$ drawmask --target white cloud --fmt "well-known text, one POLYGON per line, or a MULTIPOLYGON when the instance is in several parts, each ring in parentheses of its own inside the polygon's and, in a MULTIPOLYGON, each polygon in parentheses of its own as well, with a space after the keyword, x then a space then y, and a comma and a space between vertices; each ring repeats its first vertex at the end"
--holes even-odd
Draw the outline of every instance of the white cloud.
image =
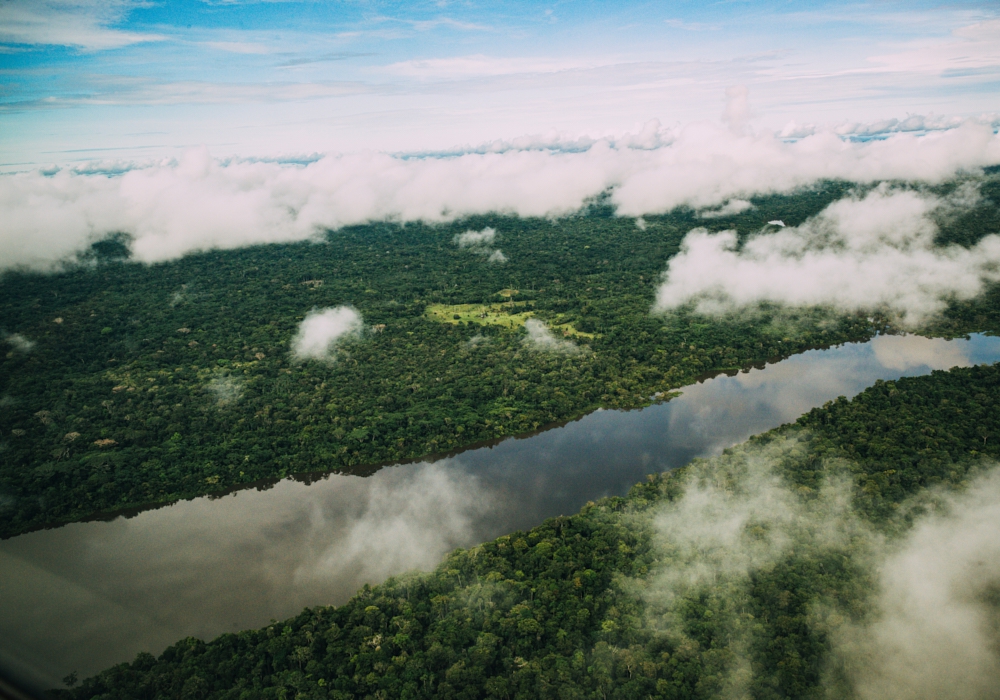
POLYGON ((525 323, 525 328, 527 335, 524 339, 525 345, 536 351, 570 355, 579 353, 583 350, 570 340, 556 338, 544 322, 530 317, 525 323))
POLYGON ((266 55, 274 52, 272 47, 259 43, 239 41, 208 41, 203 44, 213 49, 230 53, 254 55, 266 55))
POLYGON ((751 116, 751 111, 749 101, 749 89, 744 85, 728 86, 725 91, 726 99, 726 105, 721 117, 723 123, 727 124, 732 132, 738 135, 743 133, 751 116))
POLYGON ((491 245, 495 239, 496 233, 495 229, 488 227, 480 231, 469 230, 461 234, 457 234, 453 240, 459 248, 473 248, 486 247, 491 245))
POLYGON ((851 484, 843 480, 827 479, 811 499, 804 498, 780 478, 774 466, 805 450, 794 433, 785 440, 735 451, 710 461, 695 461, 686 467, 682 495, 658 507, 654 514, 653 546, 659 560, 642 592, 647 601, 648 622, 679 643, 685 639, 685 605, 677 605, 692 599, 704 599, 713 610, 713 623, 721 627, 719 636, 732 659, 719 678, 724 685, 722 697, 748 697, 753 673, 747 666, 754 646, 762 644, 759 624, 745 624, 751 576, 765 574, 793 553, 816 552, 841 554, 848 543, 856 545, 852 553, 860 559, 865 552, 867 529, 851 509, 851 484))
POLYGON ((669 19, 665 19, 664 22, 668 27, 685 30, 686 31, 704 31, 717 30, 720 28, 716 25, 711 25, 698 22, 688 22, 680 19, 673 18, 669 19))
POLYGON ((945 498, 943 511, 921 519, 898 549, 886 558, 880 569, 876 614, 867 626, 848 626, 835 637, 839 652, 844 656, 860 699, 930 700, 940 698, 975 700, 995 698, 1000 669, 996 592, 1000 587, 1000 479, 995 469, 992 475, 974 482, 966 493, 945 498))
POLYGON ((114 76, 105 78, 91 77, 80 94, 48 96, 31 103, 20 103, 19 108, 32 107, 48 109, 88 105, 125 105, 230 104, 292 102, 361 94, 372 90, 358 82, 340 81, 248 83, 223 83, 194 80, 166 82, 145 78, 114 76))
POLYGON ((882 140, 857 143, 843 140, 831 131, 820 132, 792 143, 784 142, 771 135, 737 136, 706 123, 692 124, 680 129, 669 146, 653 150, 629 153, 635 161, 624 168, 612 197, 621 214, 634 215, 668 210, 680 204, 702 207, 716 205, 733 197, 758 192, 787 191, 825 178, 869 182, 887 179, 938 182, 959 170, 1000 162, 1000 139, 988 125, 968 121, 958 128, 949 131, 918 136, 906 133, 894 134, 882 140))
POLYGON ((155 163, 110 176, 63 170, 48 175, 39 171, 0 176, 0 207, 6 224, 0 231, 0 269, 23 266, 44 270, 82 250, 95 239, 116 231, 132 235, 134 258, 147 262, 168 260, 192 251, 308 239, 323 230, 374 220, 443 222, 482 212, 554 217, 576 212, 589 198, 609 190, 620 215, 637 217, 684 204, 697 209, 716 207, 756 192, 785 192, 827 177, 863 182, 892 179, 940 182, 958 171, 1000 162, 1000 139, 989 126, 970 121, 955 129, 920 136, 899 132, 879 141, 851 143, 826 130, 789 144, 771 135, 737 135, 708 122, 663 130, 653 121, 634 136, 582 142, 571 150, 539 149, 535 139, 501 152, 468 152, 442 157, 409 158, 369 152, 325 156, 305 165, 257 161, 217 162, 203 149, 189 150, 180 160, 155 163))
POLYGON ((996 69, 1000 61, 1000 19, 991 19, 954 30, 949 37, 942 39, 915 41, 895 52, 868 57, 868 61, 878 65, 877 70, 915 73, 938 74, 949 71, 964 72, 979 69, 996 69))
POLYGON ((723 676, 728 696, 744 697, 754 674, 744 663, 762 641, 758 625, 747 625, 745 615, 753 573, 766 573, 791 554, 818 560, 824 553, 851 557, 854 566, 866 570, 879 587, 849 609, 840 608, 820 593, 810 602, 807 623, 831 636, 835 668, 844 670, 854 692, 860 699, 929 700, 936 698, 983 700, 996 697, 996 680, 1000 675, 997 590, 1000 585, 1000 472, 995 468, 971 482, 963 493, 924 492, 902 508, 917 515, 913 528, 898 540, 875 531, 854 510, 855 489, 849 480, 829 479, 809 498, 777 476, 776 466, 801 457, 808 448, 794 436, 687 466, 683 495, 659 507, 654 516, 654 544, 660 561, 643 588, 651 624, 680 641, 684 635, 684 608, 677 605, 694 597, 709 601, 733 659, 723 676), (868 612, 858 621, 859 609, 868 612))
POLYGON ((752 209, 753 205, 750 201, 742 199, 731 199, 719 208, 700 211, 698 217, 708 219, 732 216, 743 212, 752 209))
POLYGON ((3 340, 11 346, 16 352, 27 353, 34 349, 35 343, 20 333, 12 333, 14 334, 3 333, 2 336, 3 340))
POLYGON ((481 231, 469 230, 454 237, 453 241, 460 248, 468 249, 475 254, 486 256, 487 262, 494 264, 502 264, 507 262, 508 258, 498 249, 490 248, 496 237, 496 230, 488 226, 481 231))
POLYGON ((305 317, 292 341, 292 356, 299 361, 308 359, 327 360, 334 359, 337 344, 346 338, 359 336, 363 328, 362 316, 354 309, 345 305, 321 310, 313 310, 305 317))
POLYGON ((427 79, 475 78, 512 75, 549 73, 575 69, 593 67, 597 63, 567 58, 533 57, 496 57, 476 54, 458 57, 409 60, 388 65, 380 70, 390 74, 427 79))
POLYGON ((137 3, 127 0, 9 0, 0 4, 0 43, 71 46, 91 50, 113 49, 137 43, 164 40, 165 36, 112 29, 108 26, 124 18, 137 3))
POLYGON ((657 293, 654 310, 662 311, 693 302, 700 314, 726 313, 767 301, 796 306, 822 306, 848 311, 884 308, 897 315, 901 323, 915 326, 944 309, 947 298, 970 299, 981 293, 985 281, 1000 279, 1000 236, 991 234, 969 249, 958 246, 936 247, 934 241, 937 229, 930 216, 945 204, 939 199, 906 191, 894 191, 881 185, 862 199, 851 197, 834 203, 801 226, 761 232, 739 248, 735 231, 711 233, 704 229, 695 229, 685 237, 679 254, 671 260, 657 293))

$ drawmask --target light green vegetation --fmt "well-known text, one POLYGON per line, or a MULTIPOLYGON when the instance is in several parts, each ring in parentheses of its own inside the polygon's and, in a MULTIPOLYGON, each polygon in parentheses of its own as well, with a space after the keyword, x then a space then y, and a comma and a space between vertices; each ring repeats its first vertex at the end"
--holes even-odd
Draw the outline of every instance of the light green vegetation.
MULTIPOLYGON (((428 305, 425 312, 429 320, 456 325, 461 324, 493 325, 513 330, 524 326, 527 319, 537 316, 532 302, 507 301, 502 303, 482 304, 458 304, 452 305, 438 304, 428 305)), ((595 333, 585 333, 576 329, 571 321, 565 320, 566 314, 550 313, 546 319, 549 326, 556 334, 568 337, 595 338, 595 333)), ((509 298, 518 293, 514 290, 503 290, 498 294, 509 298)))
POLYGON ((460 304, 452 305, 438 304, 428 305, 425 312, 429 319, 437 322, 453 324, 475 324, 484 326, 491 325, 509 329, 515 329, 523 327, 526 320, 535 315, 527 302, 507 302, 492 304, 460 304))

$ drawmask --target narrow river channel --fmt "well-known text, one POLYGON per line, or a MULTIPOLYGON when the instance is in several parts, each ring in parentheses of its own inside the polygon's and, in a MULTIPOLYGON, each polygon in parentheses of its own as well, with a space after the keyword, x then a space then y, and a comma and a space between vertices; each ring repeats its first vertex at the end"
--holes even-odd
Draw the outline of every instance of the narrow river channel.
POLYGON ((306 606, 343 603, 361 586, 413 568, 432 568, 445 552, 539 524, 548 517, 574 513, 589 500, 624 493, 645 475, 678 467, 695 457, 712 455, 757 433, 788 422, 838 396, 853 396, 876 381, 1000 360, 1000 338, 978 335, 949 341, 911 336, 881 336, 872 341, 807 352, 761 369, 716 377, 685 389, 679 398, 635 412, 597 411, 577 421, 527 438, 512 439, 433 462, 386 467, 366 478, 333 474, 310 484, 287 479, 265 490, 245 490, 216 499, 200 498, 113 521, 80 523, 24 535, 0 543, 0 665, 50 688, 72 670, 84 677, 145 650, 158 655, 167 645, 189 635, 208 639, 222 633, 260 626, 296 613, 306 606))

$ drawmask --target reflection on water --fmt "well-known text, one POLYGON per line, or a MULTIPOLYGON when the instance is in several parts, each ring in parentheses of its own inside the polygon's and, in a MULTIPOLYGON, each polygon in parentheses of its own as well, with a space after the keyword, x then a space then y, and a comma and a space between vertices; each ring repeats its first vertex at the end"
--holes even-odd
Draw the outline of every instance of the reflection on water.
POLYGON ((853 396, 875 381, 1000 360, 1000 339, 982 336, 950 341, 909 336, 883 336, 866 343, 808 352, 762 369, 718 378, 684 389, 681 398, 639 411, 598 411, 568 425, 525 439, 512 440, 438 461, 387 468, 368 478, 333 475, 309 485, 287 479, 266 491, 244 491, 216 500, 203 498, 109 522, 82 523, 24 535, 0 544, 0 659, 51 686, 72 670, 85 676, 146 650, 156 653, 184 636, 211 637, 290 616, 306 606, 342 603, 362 585, 409 569, 433 567, 445 552, 538 524, 547 517, 575 512, 589 500, 624 492, 647 474, 677 467, 697 456, 707 456, 785 422, 840 395, 853 396))

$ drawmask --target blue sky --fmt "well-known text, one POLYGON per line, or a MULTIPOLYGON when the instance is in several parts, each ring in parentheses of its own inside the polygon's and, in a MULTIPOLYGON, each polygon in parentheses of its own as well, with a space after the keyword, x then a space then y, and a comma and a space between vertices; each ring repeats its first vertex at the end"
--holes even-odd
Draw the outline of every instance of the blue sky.
POLYGON ((750 90, 753 129, 781 129, 789 123, 868 121, 922 114, 969 116, 1000 111, 1000 13, 995 2, 888 2, 852 3, 792 2, 409 2, 167 2, 119 0, 5 0, 0 6, 0 164, 7 168, 94 158, 171 156, 180 149, 204 143, 214 155, 264 156, 367 149, 394 151, 433 150, 533 134, 604 135, 634 131, 654 117, 666 125, 720 117, 726 87, 745 84, 750 90))

